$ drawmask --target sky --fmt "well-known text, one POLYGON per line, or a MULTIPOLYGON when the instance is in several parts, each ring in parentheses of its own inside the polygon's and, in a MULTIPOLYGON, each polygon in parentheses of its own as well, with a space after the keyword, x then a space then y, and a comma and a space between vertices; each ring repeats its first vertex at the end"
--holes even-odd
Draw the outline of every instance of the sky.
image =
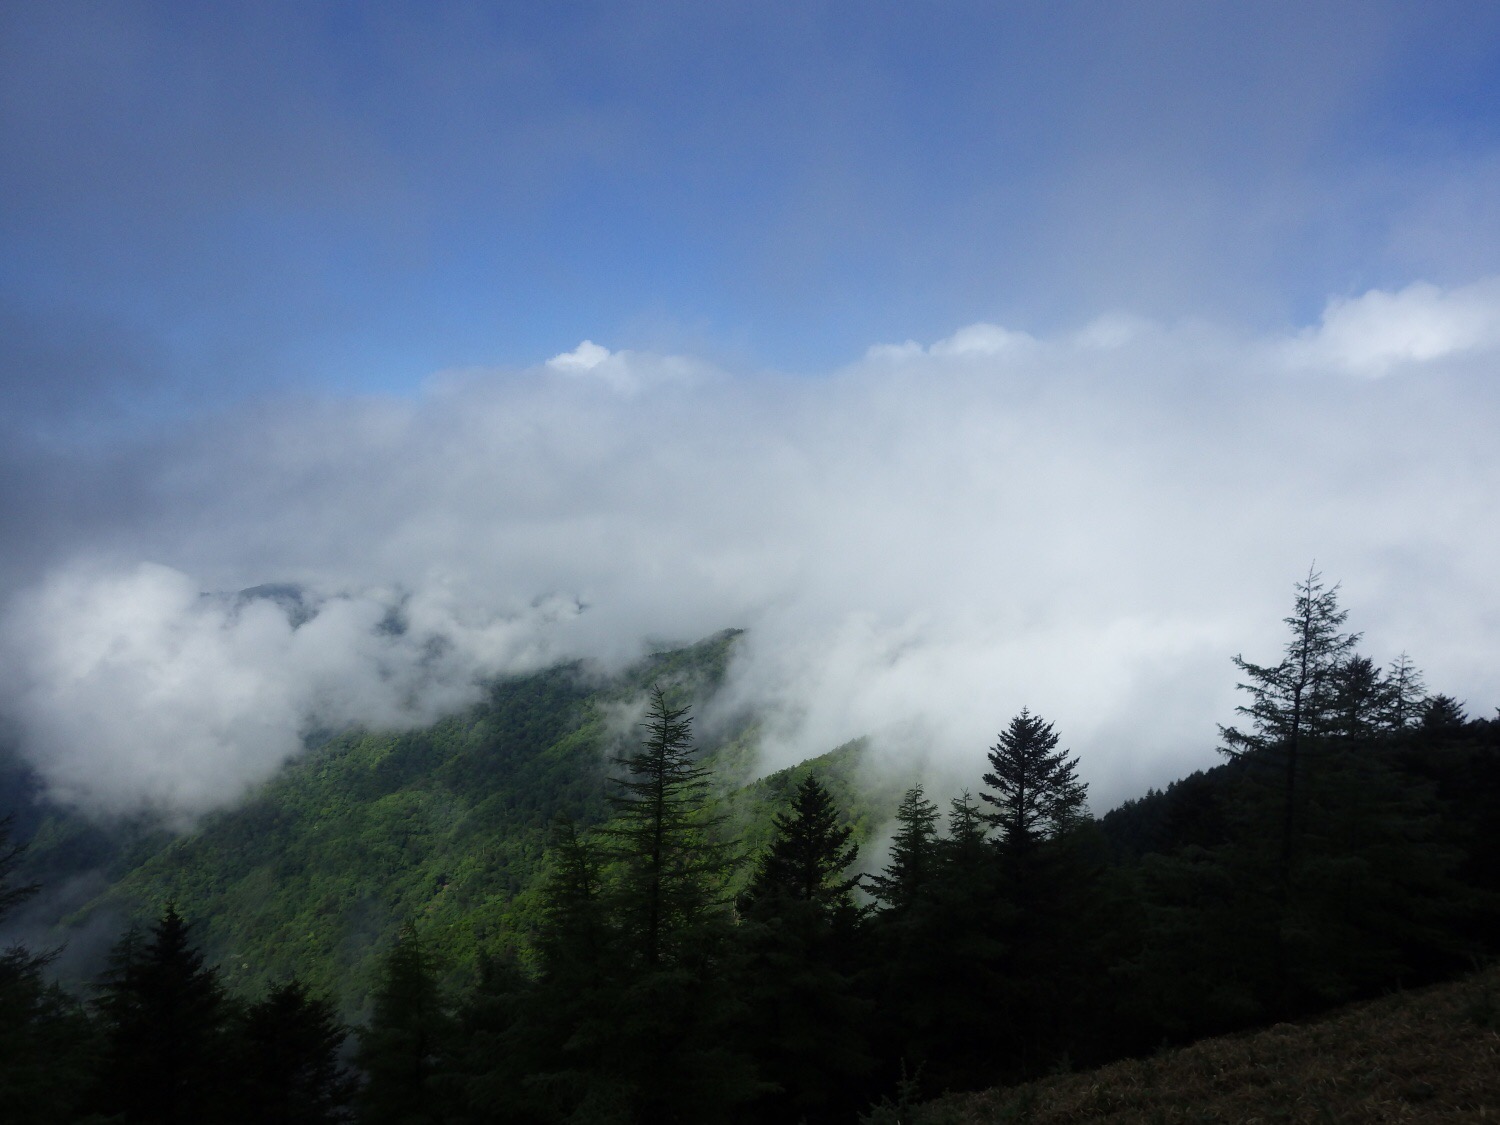
POLYGON ((33 3, 0 0, 0 728, 63 800, 105 813, 149 805, 191 814, 231 802, 272 772, 313 728, 423 723, 475 700, 482 680, 580 656, 614 666, 652 647, 746 627, 725 702, 765 714, 767 769, 868 733, 882 754, 978 777, 987 745, 1022 705, 1054 720, 1102 808, 1215 760, 1216 725, 1235 720, 1235 656, 1274 661, 1297 579, 1318 568, 1381 664, 1403 651, 1477 716, 1500 705, 1500 386, 1500 9, 1485 3, 1114 4, 33 3), (302 601, 237 592, 295 583, 302 601))

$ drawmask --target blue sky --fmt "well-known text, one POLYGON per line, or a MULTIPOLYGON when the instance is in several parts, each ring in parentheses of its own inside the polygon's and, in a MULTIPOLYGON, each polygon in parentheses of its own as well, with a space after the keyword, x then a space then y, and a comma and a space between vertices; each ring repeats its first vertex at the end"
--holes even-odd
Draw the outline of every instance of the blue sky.
POLYGON ((616 347, 713 354, 736 366, 813 373, 852 359, 878 339, 934 339, 979 319, 1050 332, 1110 311, 1258 326, 1311 323, 1328 298, 1421 279, 1455 285, 1489 273, 1498 248, 1500 12, 1489 4, 192 4, 6 4, 3 24, 0 307, 7 322, 6 388, 30 406, 89 411, 106 388, 138 406, 155 390, 202 400, 294 385, 406 391, 441 367, 535 363, 589 336, 616 347), (38 354, 54 369, 39 387, 32 371, 38 354))
POLYGON ((480 679, 578 655, 620 662, 649 644, 749 625, 732 693, 767 713, 767 763, 779 764, 872 731, 888 753, 927 756, 961 777, 1021 705, 1055 719, 1105 803, 1213 761, 1214 725, 1234 718, 1233 655, 1273 660, 1294 581, 1318 561, 1381 664, 1403 649, 1475 714, 1491 713, 1500 658, 1500 453, 1500 7, 1488 3, 788 4, 2 3, 0 25, 0 723, 59 793, 88 807, 212 807, 266 776, 312 727, 424 721, 473 699, 480 679), (319 613, 310 623, 224 595, 281 580, 300 584, 319 613), (377 626, 396 610, 412 623, 401 637, 377 626))

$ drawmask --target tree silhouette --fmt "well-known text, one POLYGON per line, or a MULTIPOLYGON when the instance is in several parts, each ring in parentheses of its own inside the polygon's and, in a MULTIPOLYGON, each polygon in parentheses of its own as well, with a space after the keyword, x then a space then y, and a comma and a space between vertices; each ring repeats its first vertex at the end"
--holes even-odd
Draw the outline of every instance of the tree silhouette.
POLYGON ((369 1025, 361 1029, 355 1061, 367 1078, 360 1093, 361 1121, 370 1125, 421 1125, 445 1120, 435 1081, 451 1029, 451 1020, 438 985, 431 959, 413 926, 409 922, 386 958, 369 1025))
POLYGON ((858 879, 844 875, 858 853, 828 791, 810 775, 798 785, 788 811, 774 815, 775 833, 738 905, 746 921, 741 935, 750 962, 745 1001, 750 1009, 747 1046, 758 1062, 762 1076, 779 1089, 759 1099, 759 1119, 816 1122, 847 1119, 855 1090, 872 1063, 863 1048, 869 1011, 852 986, 859 948, 861 915, 850 894, 858 879))
POLYGON ((273 989, 264 999, 248 1008, 241 1019, 237 1071, 240 1077, 241 1105, 245 1120, 261 1125, 328 1125, 349 1120, 355 1087, 353 1079, 341 1066, 338 1057, 346 1036, 328 1000, 312 996, 300 981, 293 979, 273 989))
POLYGON ((918 784, 906 792, 896 814, 898 828, 892 840, 889 862, 881 874, 868 877, 866 883, 871 893, 890 910, 904 911, 912 909, 920 896, 930 891, 937 860, 937 806, 925 797, 923 785, 918 784))
POLYGON ((1422 674, 1404 650, 1390 665, 1386 678, 1387 689, 1382 724, 1387 730, 1404 730, 1419 722, 1426 689, 1422 674))
POLYGON ((759 902, 780 896, 815 905, 822 913, 851 908, 850 892, 859 879, 842 877, 857 855, 857 847, 848 843, 853 829, 841 824, 830 794, 815 777, 809 776, 798 787, 789 813, 776 813, 773 819, 776 834, 766 852, 760 858, 750 884, 739 901, 743 911, 753 911, 759 902))
POLYGON ((637 753, 614 759, 625 775, 611 779, 619 791, 609 797, 617 816, 602 832, 611 843, 610 854, 621 864, 621 883, 616 892, 617 913, 632 951, 648 969, 674 959, 682 952, 682 940, 718 901, 722 879, 732 865, 725 849, 711 838, 712 825, 707 817, 708 773, 693 757, 689 708, 670 706, 660 685, 652 687, 645 739, 637 753))
POLYGON ((1361 636, 1340 631, 1349 614, 1337 605, 1338 584, 1326 589, 1318 572, 1310 569, 1307 578, 1297 584, 1294 612, 1284 620, 1292 634, 1280 664, 1257 666, 1236 655, 1234 663, 1248 678, 1237 686, 1250 695, 1250 702, 1235 708, 1254 723, 1250 731, 1220 726, 1221 752, 1231 757, 1253 756, 1265 759, 1279 759, 1282 771, 1282 826, 1280 868, 1283 886, 1289 877, 1294 855, 1297 815, 1297 789, 1301 760, 1313 741, 1335 730, 1338 676, 1361 636))
POLYGON ((227 1005, 216 971, 205 966, 202 953, 191 944, 189 925, 170 904, 145 941, 133 930, 115 948, 100 990, 98 1008, 106 1027, 105 1056, 101 1067, 100 1108, 127 1121, 158 1125, 187 1125, 228 1120, 234 1109, 225 1087, 227 1005))
MULTIPOLYGON (((714 838, 718 822, 708 814, 708 772, 693 757, 689 708, 672 706, 660 685, 652 687, 644 741, 635 753, 614 759, 622 774, 612 779, 614 819, 598 831, 609 864, 602 894, 604 958, 592 983, 585 978, 559 1009, 571 1025, 555 1070, 540 1079, 553 1089, 566 1088, 575 1120, 704 1121, 727 1119, 754 1088, 748 1062, 729 1047, 725 1024, 733 1004, 723 965, 730 932, 725 880, 733 865, 727 848, 714 838)), ((547 925, 553 928, 552 957, 583 955, 583 940, 593 923, 591 853, 576 842, 556 857, 547 925)), ((586 956, 569 971, 585 971, 586 956)))
POLYGON ((1023 864, 1041 841, 1056 836, 1078 821, 1086 809, 1087 786, 1076 779, 1076 760, 1056 749, 1059 739, 1051 724, 1023 708, 987 755, 993 771, 982 776, 989 791, 980 792, 981 799, 997 810, 983 818, 999 831, 996 843, 1014 865, 1023 864))

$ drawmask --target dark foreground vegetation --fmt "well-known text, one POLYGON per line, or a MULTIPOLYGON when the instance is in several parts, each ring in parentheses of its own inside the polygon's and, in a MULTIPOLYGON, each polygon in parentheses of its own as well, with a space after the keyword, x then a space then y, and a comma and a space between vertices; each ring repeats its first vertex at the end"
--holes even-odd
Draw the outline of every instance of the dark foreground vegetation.
MULTIPOLYGON (((1095 820, 1053 724, 1024 710, 1001 733, 973 790, 940 807, 917 785, 901 801, 887 865, 860 885, 851 827, 822 779, 806 772, 751 856, 714 800, 708 768, 693 751, 689 712, 670 687, 654 689, 643 742, 616 760, 608 806, 590 823, 558 818, 526 933, 502 942, 455 988, 432 921, 415 918, 384 958, 367 1017, 346 1043, 332 1003, 290 978, 252 998, 230 993, 221 969, 207 965, 176 907, 119 942, 107 971, 84 996, 45 984, 45 956, 15 948, 0 963, 0 1119, 18 1122, 834 1122, 907 1120, 902 1104, 1151 1053, 1200 1038, 1309 1015, 1339 1003, 1457 974, 1494 951, 1500 927, 1500 722, 1467 720, 1455 699, 1429 694, 1404 656, 1385 672, 1358 654, 1334 595, 1312 574, 1299 587, 1283 660, 1263 666, 1241 660, 1244 723, 1220 731, 1227 761, 1095 820)), ((19 905, 29 888, 7 882, 0 910, 19 905)))
POLYGON ((1454 1125, 1495 1119, 1500 1113, 1500 970, 1492 968, 1459 981, 1395 994, 1301 1024, 1282 1023, 1262 1031, 1208 1039, 1187 1047, 1079 1073, 1053 1076, 1021 1086, 948 1097, 901 1115, 894 1109, 874 1116, 874 1125, 903 1121, 919 1125, 1195 1125, 1202 1123, 1280 1122, 1292 1125, 1357 1122, 1367 1125, 1454 1125))

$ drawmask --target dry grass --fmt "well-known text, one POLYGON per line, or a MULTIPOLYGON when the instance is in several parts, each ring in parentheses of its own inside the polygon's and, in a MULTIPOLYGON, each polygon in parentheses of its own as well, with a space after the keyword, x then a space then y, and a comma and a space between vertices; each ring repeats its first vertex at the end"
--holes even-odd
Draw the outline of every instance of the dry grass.
POLYGON ((948 1097, 922 1107, 914 1119, 922 1125, 953 1125, 1114 1123, 1118 1125, 1187 1125, 1191 1123, 1500 1122, 1500 970, 1499 966, 1455 983, 1397 994, 1346 1009, 1311 1024, 1279 1024, 1261 1032, 1211 1039, 1149 1059, 1123 1061, 1092 1072, 1057 1076, 1022 1086, 948 1097))

